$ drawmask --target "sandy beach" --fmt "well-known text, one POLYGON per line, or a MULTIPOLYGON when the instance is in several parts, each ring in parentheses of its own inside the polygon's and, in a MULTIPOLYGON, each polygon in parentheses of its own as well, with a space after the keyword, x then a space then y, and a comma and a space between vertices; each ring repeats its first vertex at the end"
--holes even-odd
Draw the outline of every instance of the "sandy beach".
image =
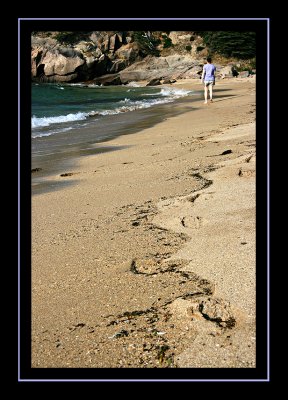
MULTIPOLYGON (((255 346, 256 342, 255 315, 255 178, 256 146, 255 123, 255 78, 224 79, 216 82, 213 103, 204 105, 202 96, 192 103, 170 106, 182 108, 180 113, 140 132, 118 137, 104 144, 120 150, 77 158, 71 168, 48 178, 57 182, 74 182, 55 191, 40 193, 32 197, 32 367, 135 368, 256 368, 255 346)), ((198 90, 202 87, 200 83, 189 79, 174 83, 184 89, 198 90)))

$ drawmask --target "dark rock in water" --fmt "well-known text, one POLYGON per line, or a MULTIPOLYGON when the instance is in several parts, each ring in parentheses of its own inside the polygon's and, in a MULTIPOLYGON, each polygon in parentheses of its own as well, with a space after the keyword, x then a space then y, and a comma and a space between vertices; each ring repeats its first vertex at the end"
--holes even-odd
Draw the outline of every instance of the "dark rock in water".
POLYGON ((31 173, 33 173, 38 172, 42 170, 42 168, 33 168, 32 170, 31 168, 31 173))
POLYGON ((221 153, 221 155, 231 154, 232 152, 232 150, 228 149, 230 150, 226 150, 221 153))
POLYGON ((160 79, 156 78, 151 80, 147 83, 146 87, 147 86, 154 86, 159 85, 161 84, 160 79))
POLYGON ((102 76, 95 79, 94 78, 94 83, 96 83, 98 85, 108 86, 111 85, 118 85, 122 84, 119 74, 118 73, 116 74, 107 74, 102 76))

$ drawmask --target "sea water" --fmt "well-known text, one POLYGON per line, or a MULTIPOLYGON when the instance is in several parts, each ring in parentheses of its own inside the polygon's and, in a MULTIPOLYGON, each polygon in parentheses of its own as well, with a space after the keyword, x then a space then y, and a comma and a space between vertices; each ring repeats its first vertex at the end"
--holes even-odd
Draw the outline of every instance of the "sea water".
POLYGON ((137 86, 136 82, 129 85, 123 86, 103 86, 76 84, 32 84, 32 138, 54 135, 83 126, 92 125, 97 128, 97 122, 105 116, 118 114, 152 107, 156 105, 173 102, 174 100, 188 95, 191 91, 169 87, 157 87, 137 86))
POLYGON ((100 151, 109 151, 114 149, 106 145, 107 140, 117 136, 136 132, 157 123, 166 116, 172 115, 176 112, 172 102, 190 98, 195 92, 171 86, 141 86, 134 81, 129 84, 121 86, 98 86, 91 84, 32 84, 31 146, 32 150, 32 169, 41 167, 41 173, 33 174, 33 183, 39 183, 44 175, 58 173, 60 167, 66 163, 65 168, 69 167, 73 158, 85 155, 94 154, 100 151))

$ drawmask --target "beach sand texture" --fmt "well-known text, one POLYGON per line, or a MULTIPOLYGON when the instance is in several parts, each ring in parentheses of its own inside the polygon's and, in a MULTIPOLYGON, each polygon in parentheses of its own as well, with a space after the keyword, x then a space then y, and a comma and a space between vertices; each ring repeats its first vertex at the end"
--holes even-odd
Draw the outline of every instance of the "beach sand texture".
MULTIPOLYGON (((105 144, 121 148, 116 151, 79 158, 72 169, 62 171, 66 176, 54 175, 48 179, 76 181, 74 185, 64 186, 60 190, 37 194, 32 197, 32 367, 72 367, 161 368, 172 367, 247 368, 256 366, 255 345, 255 165, 256 147, 255 124, 255 79, 235 79, 217 81, 215 88, 215 98, 212 104, 204 105, 202 96, 191 104, 185 103, 186 111, 140 132, 115 138, 105 144)), ((180 87, 199 90, 199 82, 185 80, 177 83, 180 87)))

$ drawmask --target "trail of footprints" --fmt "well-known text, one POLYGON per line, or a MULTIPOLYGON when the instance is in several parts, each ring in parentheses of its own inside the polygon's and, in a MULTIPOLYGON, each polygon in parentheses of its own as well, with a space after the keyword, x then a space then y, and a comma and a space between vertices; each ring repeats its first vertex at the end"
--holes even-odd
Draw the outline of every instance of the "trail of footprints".
MULTIPOLYGON (((84 322, 80 322, 68 328, 69 335, 85 337, 88 342, 93 344, 96 354, 113 354, 113 367, 149 367, 172 368, 177 367, 177 357, 185 348, 189 347, 198 334, 199 328, 202 333, 216 337, 227 332, 227 337, 231 337, 229 331, 235 326, 235 318, 231 310, 229 302, 213 296, 214 290, 214 284, 190 271, 186 270, 189 260, 180 260, 145 258, 145 259, 132 259, 128 273, 136 274, 137 279, 148 280, 152 277, 160 277, 164 283, 169 284, 170 279, 171 286, 170 295, 160 298, 146 309, 129 309, 120 314, 103 316, 102 321, 94 326, 88 326, 84 322), (94 335, 97 335, 97 345, 95 346, 94 335), (122 348, 122 353, 117 352, 118 348, 122 348), (178 311, 179 306, 183 308, 182 312, 178 311)), ((62 341, 56 336, 55 346, 58 352, 62 349, 62 341)))
MULTIPOLYGON (((122 346, 124 350, 133 347, 133 351, 128 351, 118 359, 114 359, 113 366, 122 367, 177 367, 176 357, 182 351, 189 346, 198 334, 199 326, 201 331, 207 334, 219 335, 235 326, 236 321, 228 301, 214 297, 214 284, 189 270, 189 260, 172 259, 175 248, 179 249, 189 237, 183 232, 175 233, 153 223, 154 217, 167 207, 178 207, 185 202, 192 210, 194 202, 202 195, 199 191, 211 185, 212 181, 205 178, 201 174, 212 170, 208 168, 204 170, 190 170, 189 174, 199 182, 199 187, 187 196, 176 198, 162 198, 157 208, 150 199, 142 205, 133 204, 124 206, 117 213, 118 220, 114 234, 123 231, 137 234, 137 228, 154 238, 149 247, 150 252, 146 252, 146 256, 132 259, 127 268, 127 274, 134 274, 136 279, 145 280, 144 285, 149 285, 149 280, 159 281, 159 298, 146 309, 127 310, 120 315, 114 315, 104 316, 102 322, 94 326, 86 326, 85 322, 81 321, 67 329, 72 333, 76 332, 91 337, 96 334, 102 354, 110 354, 114 347, 122 346), (184 308, 184 314, 178 315, 177 305, 184 308), (162 250, 167 246, 167 251, 162 250), (190 328, 186 331, 188 324, 190 328)), ((190 213, 179 218, 179 227, 186 228, 201 229, 203 220, 201 216, 194 216, 190 213)), ((99 226, 97 220, 87 221, 80 234, 94 233, 99 226)), ((58 339, 55 346, 58 350, 62 348, 58 339)), ((76 233, 71 231, 69 236, 76 233)))
POLYGON ((134 354, 127 353, 124 359, 116 360, 117 365, 127 366, 150 367, 156 366, 165 368, 177 367, 176 357, 189 346, 198 333, 200 323, 202 332, 216 336, 233 328, 237 322, 231 310, 229 302, 213 296, 214 290, 214 284, 190 271, 182 269, 188 265, 189 260, 160 260, 148 258, 146 259, 132 259, 130 266, 130 272, 137 275, 138 279, 147 279, 153 276, 161 276, 161 280, 167 284, 172 283, 170 295, 159 299, 148 308, 143 310, 128 310, 119 315, 109 315, 107 319, 107 332, 108 346, 135 346, 134 354), (184 308, 184 314, 179 316, 177 309, 178 304, 184 308), (118 342, 111 345, 111 341, 118 342))
MULTIPOLYGON (((136 365, 146 367, 150 365, 156 365, 162 367, 176 367, 175 359, 178 354, 186 348, 197 335, 199 324, 203 324, 201 330, 218 335, 235 326, 236 320, 228 301, 214 297, 214 284, 197 275, 193 271, 189 271, 189 260, 175 260, 160 254, 153 257, 148 256, 140 259, 132 259, 129 267, 130 272, 136 275, 138 279, 146 279, 148 284, 151 277, 160 278, 164 287, 172 288, 167 296, 167 291, 163 290, 160 297, 146 310, 128 310, 121 315, 110 316, 106 327, 110 329, 109 340, 121 341, 120 345, 136 342, 144 343, 142 348, 138 348, 133 361, 128 356, 120 365, 127 366, 136 365), (173 305, 179 302, 186 308, 184 323, 196 321, 195 328, 188 332, 179 340, 179 326, 177 312, 173 311, 173 305)), ((132 226, 138 226, 138 222, 153 229, 159 229, 165 236, 166 230, 151 224, 151 215, 156 215, 155 208, 151 205, 150 209, 138 207, 132 226)), ((177 206, 177 202, 188 202, 192 208, 194 203, 199 197, 201 193, 194 193, 183 198, 169 199, 162 199, 161 208, 177 206)), ((201 228, 202 220, 200 216, 186 215, 179 220, 179 224, 183 227, 201 228)), ((199 171, 191 171, 194 177, 201 182, 201 187, 198 191, 212 184, 212 182, 201 175, 199 171)))
MULTIPOLYGON (((160 299, 145 310, 128 310, 121 315, 115 316, 108 322, 107 326, 117 328, 109 338, 113 340, 122 340, 121 344, 128 343, 130 339, 144 342, 143 346, 133 355, 139 358, 139 365, 144 367, 155 365, 162 367, 177 367, 177 355, 191 344, 199 332, 216 338, 220 335, 227 338, 228 344, 232 345, 230 330, 236 326, 235 310, 228 301, 214 296, 214 287, 213 283, 195 274, 189 267, 189 260, 172 259, 171 257, 161 258, 147 256, 146 258, 131 260, 130 272, 137 275, 138 279, 146 279, 159 276, 167 284, 172 280, 173 293, 160 299), (183 323, 189 324, 189 328, 183 334, 183 327, 179 321, 179 316, 183 323), (181 315, 177 315, 177 307, 184 310, 181 315), (129 330, 129 326, 134 327, 129 330)), ((201 229, 203 218, 191 212, 194 202, 202 195, 201 190, 210 186, 214 182, 203 177, 202 173, 209 172, 216 168, 212 166, 202 170, 190 170, 189 174, 202 185, 188 196, 162 199, 158 205, 158 213, 173 208, 183 209, 183 203, 185 203, 186 214, 179 218, 179 228, 201 229), (189 212, 186 204, 191 204, 189 212)), ((248 176, 250 171, 246 172, 240 169, 239 176, 248 176)), ((246 164, 250 162, 254 155, 254 153, 245 159, 246 164)), ((144 219, 145 223, 149 223, 149 212, 147 212, 144 219)), ((206 192, 204 196, 213 196, 213 192, 206 192)), ((128 366, 136 364, 127 359, 128 366)), ((165 233, 165 228, 157 226, 165 233)), ((140 219, 143 212, 137 215, 140 219)), ((157 214, 153 208, 153 215, 157 214)))

